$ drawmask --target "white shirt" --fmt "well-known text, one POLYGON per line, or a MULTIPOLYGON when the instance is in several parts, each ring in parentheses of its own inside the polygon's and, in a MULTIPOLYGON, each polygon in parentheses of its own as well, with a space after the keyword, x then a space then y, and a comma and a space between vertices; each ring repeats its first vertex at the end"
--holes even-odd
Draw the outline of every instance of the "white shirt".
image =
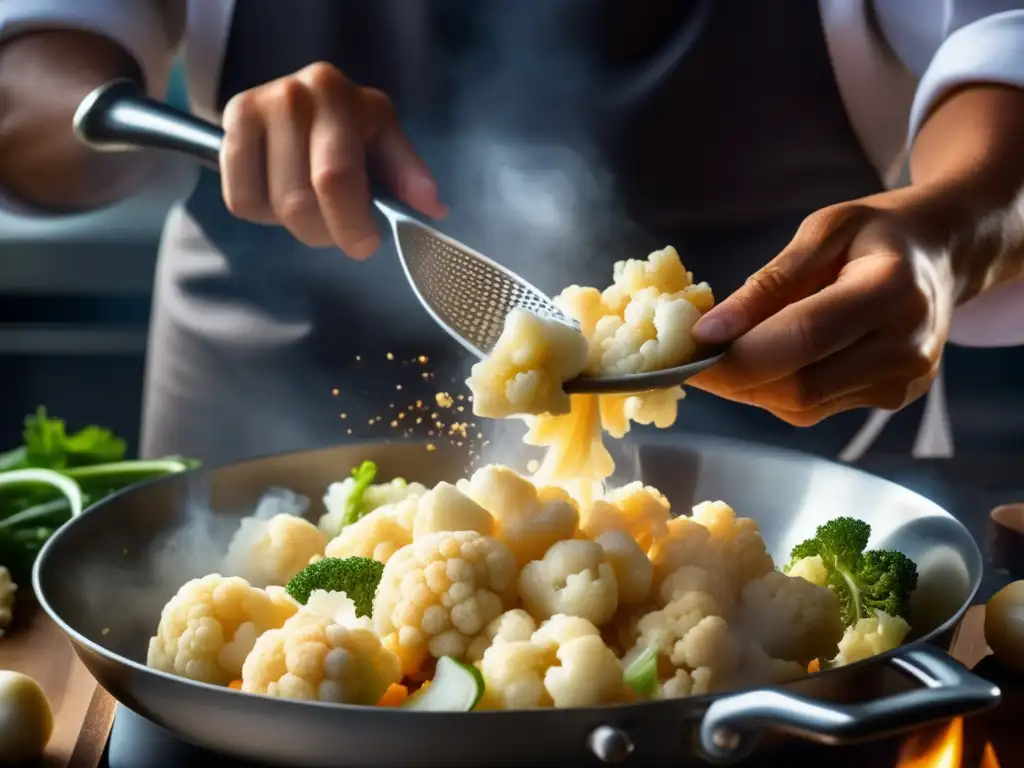
MULTIPOLYGON (((898 185, 906 157, 906 151, 933 106, 951 89, 966 83, 991 82, 1024 87, 1024 0, 818 0, 838 86, 852 125, 870 161, 887 187, 898 185)), ((215 99, 235 0, 4 0, 0 6, 0 39, 41 28, 74 28, 101 33, 121 44, 141 65, 151 94, 162 97, 175 54, 184 51, 188 90, 194 112, 211 120, 219 120, 215 99)), ((970 346, 1012 346, 1024 343, 1024 280, 991 290, 957 310, 950 340, 970 346)), ((23 216, 47 215, 7 201, 4 207, 23 216)))

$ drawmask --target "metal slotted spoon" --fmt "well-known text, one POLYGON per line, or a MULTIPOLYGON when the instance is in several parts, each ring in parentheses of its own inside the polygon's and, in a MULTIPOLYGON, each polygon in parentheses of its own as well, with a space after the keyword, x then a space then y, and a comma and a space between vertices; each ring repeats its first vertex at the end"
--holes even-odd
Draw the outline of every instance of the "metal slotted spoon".
MULTIPOLYGON (((494 348, 509 312, 517 306, 580 331, 578 323, 560 311, 546 295, 519 276, 476 251, 409 216, 377 198, 374 203, 390 222, 401 263, 414 293, 436 322, 469 352, 482 359, 494 348)), ((217 170, 223 131, 214 125, 145 95, 133 81, 118 80, 97 88, 83 100, 74 117, 74 131, 84 143, 100 151, 121 151, 150 148, 181 152, 217 170)), ((724 352, 680 366, 649 373, 604 377, 579 377, 565 384, 565 391, 572 393, 629 393, 677 386, 720 360, 724 352)))

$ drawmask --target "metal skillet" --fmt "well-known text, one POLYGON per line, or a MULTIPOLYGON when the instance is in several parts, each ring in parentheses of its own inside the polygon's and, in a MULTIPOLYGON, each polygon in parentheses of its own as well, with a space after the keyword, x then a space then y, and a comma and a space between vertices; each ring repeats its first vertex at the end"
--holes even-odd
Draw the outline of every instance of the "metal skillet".
MULTIPOLYGON (((507 314, 518 306, 580 331, 578 322, 564 314, 545 294, 518 275, 480 253, 413 218, 392 205, 378 199, 373 202, 390 223, 400 261, 411 288, 429 315, 461 346, 481 360, 489 354, 501 334, 507 314)), ((122 151, 149 148, 180 152, 217 171, 223 132, 219 127, 146 96, 133 81, 118 80, 99 87, 84 99, 74 117, 75 134, 86 144, 100 151, 122 151)), ((568 393, 627 393, 674 387, 718 362, 725 355, 721 350, 706 350, 702 358, 683 365, 646 373, 612 376, 581 376, 564 384, 568 393)))
POLYGON ((465 454, 442 448, 430 453, 417 443, 368 443, 273 456, 219 468, 176 475, 132 488, 99 503, 61 528, 40 552, 32 580, 41 605, 69 637, 89 671, 120 702, 191 743, 224 754, 268 763, 322 767, 369 765, 407 767, 641 764, 691 765, 735 762, 758 750, 770 753, 795 737, 836 744, 881 737, 996 705, 1000 691, 953 661, 943 650, 978 588, 982 574, 982 555, 966 529, 948 513, 920 495, 858 470, 799 454, 715 439, 684 440, 674 437, 636 445, 639 478, 663 490, 678 511, 706 499, 723 499, 758 522, 776 563, 823 521, 841 515, 858 516, 873 525, 872 546, 894 547, 919 563, 920 579, 911 617, 916 639, 899 649, 848 667, 823 672, 785 686, 606 708, 501 712, 433 713, 314 704, 243 694, 150 670, 144 665, 149 637, 155 632, 162 606, 187 579, 217 571, 222 544, 269 486, 284 486, 311 497, 310 519, 323 512, 320 500, 326 487, 364 458, 378 462, 382 478, 399 475, 428 484, 465 476, 465 454))

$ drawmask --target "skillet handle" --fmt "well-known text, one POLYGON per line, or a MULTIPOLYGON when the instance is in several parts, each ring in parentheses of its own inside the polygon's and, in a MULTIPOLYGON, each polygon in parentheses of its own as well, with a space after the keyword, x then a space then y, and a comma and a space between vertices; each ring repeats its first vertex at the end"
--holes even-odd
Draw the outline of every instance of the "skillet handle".
POLYGON ((750 755, 763 732, 769 730, 785 732, 819 743, 839 745, 883 738, 930 724, 988 709, 998 704, 1002 695, 999 688, 969 671, 943 651, 926 645, 912 646, 889 659, 889 663, 921 683, 924 687, 864 703, 845 705, 819 701, 775 689, 764 689, 723 696, 710 705, 701 722, 699 737, 701 751, 706 759, 719 764, 733 763, 750 755))
POLYGON ((98 151, 127 151, 145 148, 168 150, 184 154, 216 170, 219 166, 219 155, 224 133, 218 126, 147 96, 135 82, 130 80, 115 80, 95 89, 82 101, 75 113, 73 124, 75 133, 82 142, 98 151))

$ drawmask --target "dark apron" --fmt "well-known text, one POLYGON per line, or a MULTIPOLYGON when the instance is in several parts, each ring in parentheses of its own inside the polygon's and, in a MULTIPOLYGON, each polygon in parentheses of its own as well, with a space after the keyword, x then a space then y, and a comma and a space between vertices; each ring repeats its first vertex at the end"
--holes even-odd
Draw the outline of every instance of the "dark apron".
MULTIPOLYGON (((459 2, 455 0, 247 0, 236 4, 220 85, 219 107, 241 92, 320 60, 331 61, 358 82, 379 87, 394 98, 404 125, 434 171, 453 214, 441 226, 446 232, 508 265, 551 294, 572 282, 602 286, 610 282, 612 262, 673 244, 689 268, 723 297, 783 248, 805 216, 823 206, 877 192, 882 186, 849 125, 832 71, 816 2, 758 3, 745 0, 675 1, 565 0, 459 2)), ((284 230, 239 222, 224 208, 216 175, 204 171, 187 204, 170 219, 158 273, 147 382, 144 452, 194 454, 213 462, 352 440, 397 437, 392 415, 443 390, 461 391, 471 361, 436 327, 408 289, 390 243, 368 263, 351 262, 333 249, 306 249, 284 230)), ((811 429, 794 429, 763 411, 690 391, 675 429, 735 436, 835 456, 865 422, 866 411, 843 413, 811 429)), ((875 444, 875 450, 910 452, 922 405, 897 413, 875 444)))

